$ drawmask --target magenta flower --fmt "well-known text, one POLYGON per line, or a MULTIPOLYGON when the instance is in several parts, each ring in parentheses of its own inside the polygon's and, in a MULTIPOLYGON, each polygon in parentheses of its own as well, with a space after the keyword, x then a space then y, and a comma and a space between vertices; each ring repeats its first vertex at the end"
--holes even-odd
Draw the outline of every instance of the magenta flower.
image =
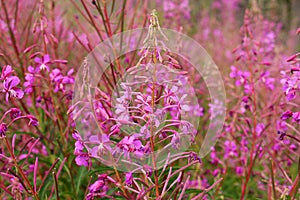
POLYGON ((125 184, 129 186, 131 186, 133 182, 133 177, 131 172, 127 172, 129 173, 126 173, 125 178, 125 184))
POLYGON ((281 140, 282 141, 286 135, 286 133, 282 131, 277 131, 277 134, 279 134, 279 140, 281 140))
POLYGON ((77 131, 75 131, 72 133, 72 137, 76 140, 75 144, 74 155, 76 156, 75 161, 78 166, 88 166, 89 162, 89 158, 88 154, 83 152, 84 148, 84 147, 81 136, 80 135, 77 131))
POLYGON ((262 72, 260 76, 260 81, 265 84, 265 86, 271 90, 274 90, 274 83, 275 79, 270 77, 268 76, 270 76, 270 72, 268 71, 264 71, 266 72, 262 72))
POLYGON ((80 141, 76 141, 75 144, 74 154, 76 155, 80 155, 82 152, 84 148, 83 143, 80 141))
POLYGON ((296 92, 300 90, 300 81, 299 76, 300 78, 300 73, 298 73, 294 72, 293 76, 287 78, 284 83, 283 89, 288 100, 290 101, 296 98, 296 92))
POLYGON ((11 108, 10 111, 10 116, 12 120, 16 118, 21 116, 21 113, 20 109, 16 108, 11 108))
POLYGON ((92 193, 99 192, 105 184, 104 179, 99 179, 89 187, 90 192, 92 193))
POLYGON ((23 85, 25 88, 25 90, 24 90, 26 94, 32 93, 33 91, 34 80, 34 76, 31 74, 27 74, 25 77, 25 81, 23 85))
POLYGON ((76 140, 81 140, 82 139, 80 135, 76 129, 72 134, 72 137, 76 140))
POLYGON ((0 126, 0 138, 5 137, 5 134, 7 130, 7 125, 5 123, 1 123, 0 126))
POLYGON ((292 115, 293 120, 300 124, 300 112, 294 112, 292 115))
POLYGON ((75 159, 76 164, 79 166, 85 166, 87 167, 89 163, 89 156, 87 154, 81 153, 83 154, 78 155, 75 159))
POLYGON ((247 80, 250 76, 250 72, 246 71, 244 72, 240 71, 239 70, 238 75, 236 82, 236 86, 246 85, 248 82, 247 80))
POLYGON ((50 76, 50 80, 55 84, 54 91, 54 92, 58 92, 59 90, 63 92, 65 92, 65 85, 68 84, 73 84, 74 82, 74 77, 72 75, 74 71, 74 69, 69 70, 67 74, 67 76, 63 76, 60 69, 56 68, 54 69, 53 69, 49 76, 50 76))
POLYGON ((265 128, 265 125, 262 123, 258 123, 260 124, 257 124, 256 128, 256 132, 258 136, 262 133, 265 128))
POLYGON ((38 69, 37 67, 37 71, 41 71, 42 69, 42 71, 47 70, 49 73, 50 69, 48 65, 51 64, 50 60, 50 56, 47 54, 45 55, 41 58, 37 57, 34 59, 35 63, 39 64, 38 69))
POLYGON ((123 150, 125 157, 128 157, 129 159, 129 154, 132 153, 139 157, 143 155, 146 149, 142 144, 142 142, 133 135, 131 136, 126 136, 116 145, 122 150, 123 150))
POLYGON ((30 72, 25 75, 25 81, 23 85, 25 88, 25 90, 24 90, 26 94, 32 93, 33 92, 34 82, 35 78, 34 80, 34 74, 36 73, 36 69, 35 69, 31 66, 28 67, 28 72, 30 72))
POLYGON ((36 117, 32 115, 28 114, 27 117, 29 120, 28 126, 29 125, 30 127, 30 125, 34 126, 38 126, 39 124, 39 123, 36 117))
POLYGON ((178 133, 174 133, 171 140, 171 143, 174 149, 178 149, 180 144, 180 135, 178 133))
POLYGON ((100 137, 96 136, 91 136, 89 139, 89 141, 93 144, 97 144, 97 146, 94 146, 91 151, 91 155, 95 157, 104 152, 106 152, 108 151, 112 153, 112 150, 110 146, 111 141, 110 140, 108 136, 109 135, 103 134, 102 133, 100 137))
POLYGON ((281 115, 281 120, 286 120, 290 118, 291 116, 292 118, 293 112, 289 111, 287 111, 285 112, 281 115))
POLYGON ((4 87, 3 92, 7 93, 6 94, 6 101, 8 102, 9 97, 14 97, 19 99, 23 98, 24 94, 24 93, 21 89, 16 87, 20 82, 20 79, 16 76, 11 76, 13 77, 9 77, 4 80, 3 87, 4 87))
POLYGON ((235 171, 238 176, 242 176, 243 175, 243 171, 244 171, 242 167, 241 166, 237 166, 235 169, 235 171))
POLYGON ((10 65, 7 65, 2 68, 2 72, 0 78, 0 80, 4 80, 11 75, 14 71, 10 65))
POLYGON ((224 144, 225 146, 225 151, 224 158, 227 158, 238 157, 238 154, 237 147, 234 141, 231 141, 227 140, 227 142, 226 140, 224 144))
MULTIPOLYGON (((100 199, 102 197, 111 197, 108 194, 107 196, 109 188, 106 186, 106 182, 110 181, 112 183, 115 185, 116 185, 116 181, 112 178, 106 174, 100 174, 102 175, 98 175, 98 179, 91 185, 90 185, 88 189, 89 189, 89 193, 88 194, 85 198, 87 200, 94 200, 95 198, 96 197, 100 199)), ((108 198, 110 199, 112 198, 108 198)))

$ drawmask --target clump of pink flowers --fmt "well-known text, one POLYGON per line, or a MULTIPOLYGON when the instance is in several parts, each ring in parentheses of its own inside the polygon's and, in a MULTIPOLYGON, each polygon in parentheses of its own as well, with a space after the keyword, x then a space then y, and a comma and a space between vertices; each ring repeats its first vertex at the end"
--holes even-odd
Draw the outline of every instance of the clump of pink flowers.
MULTIPOLYGON (((289 8, 299 9, 296 1, 277 1, 213 0, 209 1, 173 0, 140 1, 130 0, 109 1, 99 0, 63 1, 23 0, 0 1, 0 95, 2 99, 0 106, 0 199, 32 200, 51 199, 124 199, 128 200, 161 199, 299 199, 300 111, 300 62, 299 43, 300 30, 296 12, 289 8), (185 47, 182 38, 173 38, 164 33, 164 27, 185 34, 204 47, 217 65, 226 89, 226 103, 212 98, 203 73, 198 73, 189 60, 196 55, 181 56, 180 52, 185 47), (210 127, 214 127, 213 119, 226 112, 222 131, 213 138, 217 143, 209 148, 209 155, 200 158, 199 150, 210 127), (120 41, 106 42, 120 33, 129 33, 130 37, 120 36, 120 41), (110 47, 111 53, 101 49, 97 52, 94 48, 103 43, 110 47), (144 27, 149 32, 138 35, 130 31, 144 27), (141 48, 120 55, 116 54, 136 45, 141 48), (178 53, 174 53, 166 44, 173 44, 178 53), (95 85, 92 79, 100 79, 95 85)), ((211 83, 216 85, 220 80, 211 83)))

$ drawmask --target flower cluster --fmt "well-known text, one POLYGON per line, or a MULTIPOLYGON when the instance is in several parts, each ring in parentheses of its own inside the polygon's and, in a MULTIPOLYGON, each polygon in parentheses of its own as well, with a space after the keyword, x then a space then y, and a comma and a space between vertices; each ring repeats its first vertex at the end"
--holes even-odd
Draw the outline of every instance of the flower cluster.
POLYGON ((299 110, 300 74, 300 53, 290 53, 298 49, 295 34, 300 35, 300 28, 296 29, 296 1, 273 1, 213 0, 208 1, 176 0, 138 1, 134 0, 104 1, 95 0, 87 1, 50 1, 0 0, 0 93, 2 100, 0 107, 0 199, 32 200, 51 199, 161 199, 300 199, 298 167, 300 151, 300 114, 299 110), (212 91, 211 87, 223 82, 226 90, 224 101, 215 98, 213 94, 222 94, 219 87, 212 91), (213 80, 212 66, 217 66, 223 80, 213 80), (187 39, 200 44, 196 49, 187 39), (201 154, 205 147, 209 156, 201 154), (150 28, 136 29, 144 27, 148 22, 150 28))

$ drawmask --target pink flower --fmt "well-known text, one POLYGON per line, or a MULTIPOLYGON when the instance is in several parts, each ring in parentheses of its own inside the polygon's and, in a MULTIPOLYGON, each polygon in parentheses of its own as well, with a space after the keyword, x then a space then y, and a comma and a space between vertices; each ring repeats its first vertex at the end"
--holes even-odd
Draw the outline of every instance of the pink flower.
POLYGON ((129 173, 126 173, 125 177, 125 181, 126 185, 127 185, 131 186, 133 182, 133 177, 131 172, 127 172, 129 173))
POLYGON ((257 135, 259 135, 264 131, 265 127, 266 126, 262 123, 258 123, 260 124, 257 124, 256 129, 257 135))
POLYGON ((14 97, 19 99, 23 98, 24 94, 24 93, 21 89, 16 87, 20 82, 20 80, 17 76, 13 76, 5 79, 3 85, 4 87, 3 92, 7 93, 6 94, 6 101, 8 102, 9 97, 14 97))
POLYGON ((29 115, 28 113, 27 117, 29 120, 29 121, 28 125, 37 126, 39 125, 39 123, 36 117, 32 115, 29 115))
POLYGON ((235 169, 235 171, 238 176, 242 176, 243 174, 243 168, 241 166, 237 166, 235 169))
POLYGON ((45 55, 41 58, 36 57, 34 60, 37 64, 39 64, 39 66, 38 66, 37 71, 45 70, 45 69, 49 72, 50 70, 48 65, 51 63, 50 60, 50 56, 47 54, 45 55))
POLYGON ((12 120, 16 118, 21 116, 21 113, 20 109, 16 108, 11 108, 10 111, 10 116, 12 120))
POLYGON ((4 80, 8 77, 13 73, 12 67, 9 65, 7 65, 2 68, 2 72, 0 78, 0 80, 4 80))
POLYGON ((7 130, 7 125, 5 123, 1 123, 0 126, 0 138, 5 137, 5 134, 7 130))
POLYGON ((111 140, 110 142, 109 136, 105 134, 101 134, 101 136, 91 136, 89 139, 90 142, 94 144, 96 144, 97 145, 93 147, 91 151, 91 155, 95 157, 99 156, 98 155, 103 153, 104 152, 108 152, 106 151, 112 152, 112 150, 110 146, 111 140))
POLYGON ((89 156, 85 154, 82 154, 78 155, 75 159, 76 164, 79 166, 88 166, 89 156))

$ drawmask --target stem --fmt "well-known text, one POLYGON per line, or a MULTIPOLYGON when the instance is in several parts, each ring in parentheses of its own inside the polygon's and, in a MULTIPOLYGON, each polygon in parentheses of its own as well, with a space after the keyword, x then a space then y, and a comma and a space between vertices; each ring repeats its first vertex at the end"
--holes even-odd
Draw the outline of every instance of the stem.
MULTIPOLYGON (((156 169, 156 165, 155 152, 154 154, 155 148, 154 144, 155 138, 153 127, 153 123, 151 121, 151 128, 150 126, 151 131, 150 142, 151 148, 152 162, 154 171, 155 187, 156 195, 157 199, 160 195, 158 194, 160 193, 159 190, 158 173, 156 169)), ((156 59, 155 55, 153 56, 154 66, 153 80, 152 85, 152 103, 151 101, 152 107, 152 111, 154 114, 155 104, 155 93, 156 73, 156 59)), ((154 52, 156 52, 156 48, 154 48, 154 52)))
POLYGON ((19 166, 12 150, 8 141, 6 137, 4 137, 5 142, 8 150, 18 171, 26 183, 30 190, 30 193, 32 193, 36 200, 39 200, 39 198, 37 194, 30 183, 27 177, 24 173, 20 166, 19 166))
POLYGON ((13 48, 14 50, 18 60, 21 66, 21 71, 23 76, 21 77, 26 77, 24 76, 25 72, 23 66, 23 62, 22 62, 18 47, 17 46, 16 39, 14 35, 13 31, 11 27, 9 18, 8 13, 4 0, 1 0, 3 9, 4 9, 5 17, 7 26, 9 30, 9 34, 12 41, 13 48))
MULTIPOLYGON (((243 200, 245 197, 246 192, 247 188, 247 185, 249 181, 253 167, 254 163, 254 155, 256 140, 256 127, 257 123, 256 114, 257 109, 256 100, 255 83, 254 78, 254 74, 251 63, 251 60, 249 48, 246 45, 246 51, 248 55, 248 61, 247 65, 249 70, 251 74, 250 79, 252 87, 253 97, 253 116, 252 114, 253 126, 252 143, 250 157, 250 162, 247 173, 246 179, 242 187, 242 191, 241 198, 239 199, 243 200)), ((245 30, 248 30, 247 26, 249 25, 245 24, 245 30)), ((248 34, 251 34, 247 32, 245 34, 246 38, 248 34)))
POLYGON ((274 171, 274 163, 271 159, 270 167, 271 175, 272 182, 272 186, 273 196, 274 200, 277 200, 276 193, 275 182, 274 173, 273 169, 274 171))
POLYGON ((114 165, 113 168, 114 166, 114 170, 116 174, 117 180, 121 185, 121 189, 125 197, 128 199, 128 196, 125 189, 123 184, 122 179, 121 179, 119 174, 118 171, 114 165))
POLYGON ((56 199, 58 200, 61 198, 59 198, 58 183, 56 175, 57 174, 53 171, 52 173, 55 185, 55 187, 56 199))

